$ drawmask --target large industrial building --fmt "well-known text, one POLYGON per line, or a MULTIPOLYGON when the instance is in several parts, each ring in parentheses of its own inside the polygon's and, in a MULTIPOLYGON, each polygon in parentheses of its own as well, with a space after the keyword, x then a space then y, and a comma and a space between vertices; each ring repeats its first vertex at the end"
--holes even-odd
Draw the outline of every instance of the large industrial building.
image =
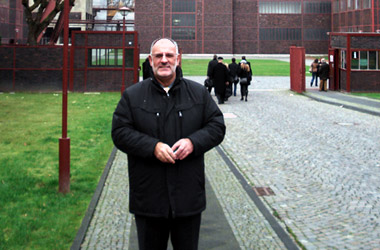
MULTIPOLYGON (((328 32, 378 32, 380 28, 380 0, 154 0, 134 0, 134 28, 139 34, 139 41, 142 54, 148 52, 151 41, 158 37, 171 37, 178 41, 183 53, 195 53, 268 54, 289 53, 289 47, 293 45, 305 47, 307 54, 326 54, 329 46, 329 39, 328 32)), ((71 12, 72 24, 72 29, 91 30, 120 30, 120 20, 122 16, 114 11, 113 21, 108 14, 106 22, 99 22, 102 7, 110 7, 114 8, 132 2, 124 0, 78 0, 71 12), (81 27, 75 19, 80 19, 81 27), (93 9, 89 8, 89 4, 93 5, 93 9)), ((0 0, 0 35, 2 39, 2 45, 8 43, 10 39, 15 39, 20 43, 26 43, 27 27, 23 18, 23 7, 20 1, 0 0)), ((128 20, 129 30, 133 20, 128 20)))
POLYGON ((376 32, 380 27, 380 21, 379 0, 229 0, 137 0, 135 4, 135 27, 139 34, 139 40, 142 52, 147 52, 151 41, 157 37, 171 37, 178 41, 184 53, 209 53, 255 54, 289 53, 289 47, 293 45, 305 47, 306 53, 311 54, 327 53, 329 40, 328 32, 376 32))

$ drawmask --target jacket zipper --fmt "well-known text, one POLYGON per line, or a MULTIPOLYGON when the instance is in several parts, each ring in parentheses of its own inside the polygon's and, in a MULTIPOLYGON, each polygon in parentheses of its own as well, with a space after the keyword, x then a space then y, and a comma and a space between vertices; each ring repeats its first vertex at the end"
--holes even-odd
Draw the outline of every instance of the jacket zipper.
POLYGON ((157 125, 157 135, 159 139, 161 139, 160 136, 160 113, 158 112, 156 113, 157 125))
POLYGON ((179 128, 180 138, 182 138, 182 121, 183 119, 182 118, 183 116, 181 111, 178 111, 179 119, 179 128))

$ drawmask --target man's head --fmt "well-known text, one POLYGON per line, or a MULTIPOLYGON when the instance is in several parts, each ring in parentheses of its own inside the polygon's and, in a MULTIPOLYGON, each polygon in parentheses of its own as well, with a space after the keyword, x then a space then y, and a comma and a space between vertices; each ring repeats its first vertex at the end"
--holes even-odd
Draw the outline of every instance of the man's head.
POLYGON ((177 43, 173 40, 169 38, 161 38, 156 40, 152 43, 150 52, 149 59, 155 78, 164 86, 169 86, 174 80, 176 76, 176 68, 179 64, 178 57, 178 47, 177 43))
POLYGON ((326 62, 325 58, 321 58, 320 62, 321 60, 321 63, 325 63, 326 62))
POLYGON ((236 62, 236 58, 233 57, 232 60, 232 62, 236 63, 234 62, 236 62))
POLYGON ((215 54, 214 53, 213 60, 217 60, 217 55, 215 54))
POLYGON ((218 62, 223 62, 223 57, 219 57, 217 58, 218 62))

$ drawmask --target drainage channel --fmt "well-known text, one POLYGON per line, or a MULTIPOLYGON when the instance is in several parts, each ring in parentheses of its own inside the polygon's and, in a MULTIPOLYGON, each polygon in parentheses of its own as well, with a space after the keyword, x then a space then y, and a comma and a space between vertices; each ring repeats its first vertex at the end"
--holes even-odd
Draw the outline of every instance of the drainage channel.
POLYGON ((255 190, 251 187, 243 176, 221 148, 222 147, 218 146, 216 148, 217 151, 228 166, 235 176, 239 181, 243 188, 259 210, 268 222, 279 238, 283 243, 288 250, 299 249, 299 248, 294 242, 291 238, 286 232, 279 224, 276 219, 266 207, 259 197, 255 190))

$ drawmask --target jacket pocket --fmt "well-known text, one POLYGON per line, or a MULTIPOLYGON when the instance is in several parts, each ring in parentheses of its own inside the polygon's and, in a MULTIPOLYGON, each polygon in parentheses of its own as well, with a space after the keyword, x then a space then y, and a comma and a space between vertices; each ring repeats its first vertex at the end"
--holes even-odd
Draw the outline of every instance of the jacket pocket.
POLYGON ((179 134, 181 138, 187 137, 188 136, 192 133, 201 128, 202 123, 203 119, 202 117, 203 115, 203 110, 200 105, 198 105, 194 103, 187 103, 189 104, 180 105, 176 106, 176 110, 178 119, 179 134))

